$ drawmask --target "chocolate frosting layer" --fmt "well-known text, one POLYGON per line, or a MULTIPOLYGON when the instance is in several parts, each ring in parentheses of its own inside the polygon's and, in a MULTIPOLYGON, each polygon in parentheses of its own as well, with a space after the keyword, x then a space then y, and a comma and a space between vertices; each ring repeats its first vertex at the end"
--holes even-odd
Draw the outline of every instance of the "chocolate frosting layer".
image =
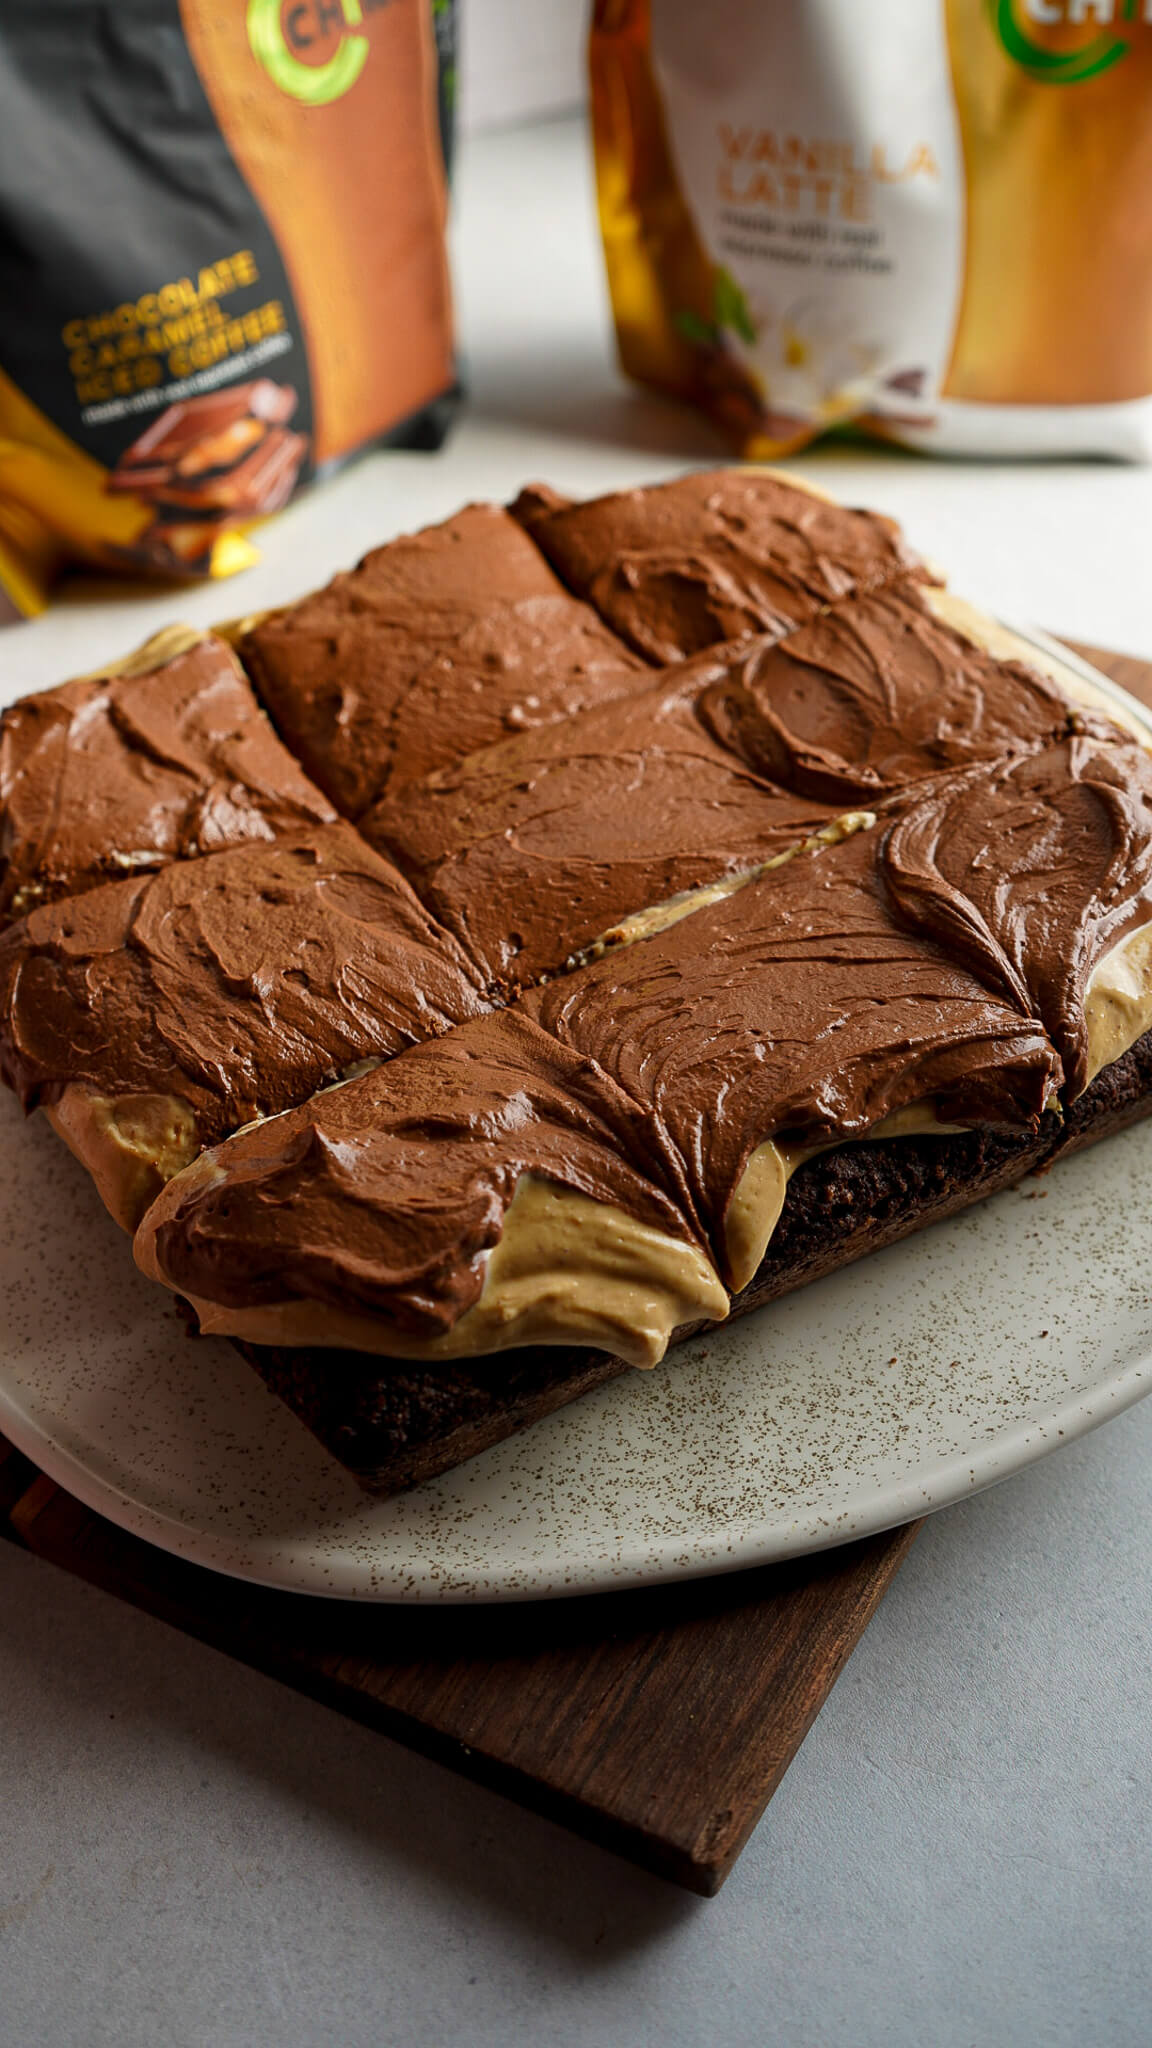
POLYGON ((17 702, 0 719, 0 917, 9 918, 39 901, 87 890, 115 875, 249 841, 267 842, 308 822, 332 818, 332 808, 281 744, 228 647, 222 641, 177 630, 160 636, 118 672, 77 680, 17 702))
POLYGON ((694 1242, 691 1226, 662 1182, 648 1175, 632 1144, 636 1107, 592 1062, 549 1039, 527 1016, 508 1010, 469 1024, 285 1115, 241 1133, 169 1184, 150 1212, 145 1229, 156 1264, 169 1284, 195 1297, 238 1307, 305 1297, 385 1315, 415 1338, 442 1335, 478 1300, 484 1280, 484 1253, 498 1241, 520 1177, 526 1174, 611 1202, 676 1239, 694 1242))
POLYGON ((150 1093, 180 1098, 194 1111, 201 1142, 209 1142, 246 1121, 290 1107, 363 1058, 386 1058, 485 1009, 476 975, 391 865, 362 844, 350 826, 335 824, 293 834, 270 847, 248 846, 104 887, 36 911, 0 937, 0 1073, 28 1108, 57 1099, 67 1085, 79 1082, 105 1098, 150 1093))
POLYGON ((386 1314, 415 1335, 438 1335, 479 1298, 482 1254, 498 1238, 519 1177, 526 1173, 617 1206, 677 1238, 697 1241, 727 1274, 724 1214, 754 1148, 781 1131, 815 1142, 853 1136, 905 1104, 933 1096, 947 1120, 1032 1126, 1060 1078, 1059 1060, 1035 1019, 1000 1000, 926 938, 901 930, 882 891, 879 834, 868 833, 792 863, 664 932, 530 994, 514 1009, 466 1026, 273 1122, 241 1134, 169 1185, 145 1226, 158 1268, 170 1284, 199 1298, 235 1307, 301 1296, 386 1314))
POLYGON ((827 823, 828 808, 787 793, 758 775, 710 733, 700 710, 728 673, 726 657, 701 656, 639 693, 465 758, 459 765, 396 791, 361 822, 367 837, 394 857, 422 897, 498 984, 523 987, 604 935, 618 919, 774 856, 827 823))
POLYGON ((527 726, 570 715, 590 703, 626 692, 646 677, 643 663, 604 627, 594 612, 567 594, 518 524, 496 505, 472 505, 447 522, 373 551, 349 574, 338 576, 324 590, 258 623, 243 637, 241 655, 282 735, 340 811, 356 819, 395 781, 419 776, 527 726))
POLYGON ((870 802, 927 774, 981 760, 1017 755, 1093 723, 1113 737, 1116 729, 1076 711, 1049 680, 1022 662, 999 660, 933 614, 930 595, 907 579, 876 593, 850 599, 777 644, 759 641, 731 663, 728 683, 713 690, 704 709, 715 733, 765 775, 808 797, 837 807, 870 802))
POLYGON ((1034 1009, 1059 1051, 1066 1070, 1069 1099, 1079 1094, 1088 1080, 1088 1040, 1084 1001, 1088 978, 1105 953, 1152 917, 1152 758, 1142 746, 1081 736, 1025 757, 929 782, 885 834, 885 879, 905 919, 936 935, 949 952, 1012 1001, 1034 1009))
POLYGON ((874 513, 844 508, 770 471, 725 470, 687 475, 670 483, 575 504, 542 486, 528 487, 511 508, 571 590, 591 602, 610 627, 646 658, 663 664, 677 661, 717 642, 766 633, 779 636, 812 618, 827 605, 922 569, 892 521, 874 513))
POLYGON ((910 1103, 931 1099, 943 1121, 1031 1127, 1062 1078, 1059 1060, 1036 1017, 979 979, 926 934, 904 929, 884 886, 882 834, 863 832, 841 844, 803 855, 661 933, 525 997, 523 1007, 561 1045, 596 1062, 646 1112, 645 1131, 659 1148, 652 1168, 682 1185, 687 1206, 726 1278, 724 1216, 753 1149, 770 1137, 808 1145, 850 1139, 910 1103))

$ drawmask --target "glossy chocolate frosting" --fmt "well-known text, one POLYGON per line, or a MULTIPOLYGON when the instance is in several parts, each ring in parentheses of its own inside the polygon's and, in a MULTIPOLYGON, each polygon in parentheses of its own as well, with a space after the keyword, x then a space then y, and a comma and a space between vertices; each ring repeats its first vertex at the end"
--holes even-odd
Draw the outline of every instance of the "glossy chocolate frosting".
POLYGON ((714 688, 704 709, 714 732, 763 774, 812 799, 832 805, 867 804, 928 774, 979 760, 1014 756, 1090 724, 1115 732, 1073 708, 1052 682, 1022 662, 999 660, 933 613, 931 592, 906 579, 879 592, 847 600, 779 643, 757 641, 742 656, 733 655, 726 686, 714 688))
POLYGON ((717 648, 669 670, 645 690, 493 748, 392 793, 361 822, 367 837, 391 854, 440 917, 503 986, 526 985, 609 931, 614 922, 681 892, 759 864, 826 824, 839 811, 868 804, 941 769, 1019 754, 1089 723, 1037 670, 993 657, 935 615, 919 586, 907 579, 878 593, 849 599, 781 642, 765 637, 717 648))
POLYGON ((385 1315, 415 1338, 443 1335, 479 1298, 484 1278, 483 1254, 497 1243, 522 1174, 613 1203, 673 1238, 693 1242, 692 1227, 659 1177, 650 1177, 634 1143, 637 1107, 594 1063, 553 1041, 519 1011, 505 1011, 464 1026, 293 1111, 240 1134, 171 1183, 149 1214, 149 1251, 166 1282, 192 1296, 241 1307, 302 1297, 385 1315))
POLYGON ((542 486, 522 491, 512 508, 571 591, 591 602, 610 627, 650 661, 672 663, 717 642, 765 632, 778 636, 807 621, 828 605, 920 568, 893 521, 873 513, 845 508, 777 474, 749 469, 696 473, 671 482, 575 504, 542 486))
POLYGON ((1085 992, 1092 970, 1109 950, 1152 917, 1152 756, 1141 746, 1080 736, 1013 761, 934 779, 903 812, 885 835, 885 878, 905 920, 933 933, 954 958, 965 961, 982 979, 1041 1018, 1065 1065, 1069 1100, 1081 1092, 1089 1077, 1085 992))
POLYGON ((621 918, 776 855, 827 823, 828 808, 787 793, 755 773, 710 733, 700 708, 729 671, 722 653, 684 664, 644 691, 467 757, 458 765, 395 792, 361 822, 365 835, 394 858, 427 903, 499 985, 522 986, 561 967, 570 955, 600 938, 621 918))
POLYGON ((1061 1079, 1060 1063, 1037 1018, 954 960, 929 934, 905 929, 885 889, 882 832, 867 830, 770 873, 658 934, 526 996, 523 1006, 559 1044, 594 1061, 645 1113, 645 1133, 657 1143, 660 1169, 680 1187, 682 1199, 725 1273, 724 1215, 754 1148, 770 1137, 808 1145, 850 1139, 914 1101, 933 1100, 943 1121, 1031 1127, 1061 1079))
POLYGON ((593 611, 567 594, 518 524, 498 506, 472 505, 445 523, 375 550, 353 572, 338 576, 322 591, 255 624, 242 638, 241 655, 282 736, 342 813, 356 819, 396 781, 418 776, 529 725, 570 715, 582 706, 628 690, 645 677, 644 664, 603 626, 593 611))
POLYGON ((268 841, 303 824, 333 817, 331 807, 280 742, 225 642, 176 628, 158 638, 115 672, 80 679, 19 701, 0 719, 0 917, 9 918, 40 901, 86 890, 113 876, 249 841, 268 841))
POLYGON ((485 1008, 475 974, 394 869, 341 823, 295 833, 271 846, 248 846, 93 890, 81 897, 42 907, 0 937, 0 1073, 28 1108, 55 1100, 69 1084, 80 1084, 102 1097, 142 1094, 174 1096, 193 1110, 202 1143, 250 1119, 290 1107, 361 1059, 390 1057, 409 1044, 434 1036, 485 1008))

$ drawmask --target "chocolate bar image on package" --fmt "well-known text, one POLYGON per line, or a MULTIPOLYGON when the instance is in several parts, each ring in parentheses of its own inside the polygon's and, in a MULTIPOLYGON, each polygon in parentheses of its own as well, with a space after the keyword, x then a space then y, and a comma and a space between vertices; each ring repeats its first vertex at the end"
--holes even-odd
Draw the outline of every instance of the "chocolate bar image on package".
MULTIPOLYGON (((1152 1110, 1152 768, 1147 722, 1062 662, 1006 633, 928 578, 891 522, 831 505, 790 479, 745 472, 694 478, 579 506, 537 489, 516 520, 488 506, 382 549, 326 591, 233 633, 250 678, 287 748, 348 824, 289 828, 249 855, 189 846, 182 868, 36 911, 8 933, 0 1022, 7 1076, 29 1099, 121 1102, 154 1086, 187 1110, 185 1150, 154 1157, 135 1243, 139 1264, 190 1304, 204 1330, 230 1335, 292 1409, 363 1482, 385 1493, 447 1467, 631 1365, 652 1366, 687 1333, 754 1307, 961 1207, 1152 1110), (331 835, 340 874, 299 865, 331 835), (199 1016, 172 1057, 174 1018, 199 1016), (575 643, 600 653, 565 667, 575 643)), ((93 1117, 88 1161, 99 1179, 106 1126, 93 1117)))
POLYGON ((264 378, 182 400, 166 408, 122 455, 106 486, 109 491, 152 497, 181 478, 191 482, 208 473, 230 469, 264 438, 271 427, 284 425, 293 415, 298 403, 296 390, 264 378))

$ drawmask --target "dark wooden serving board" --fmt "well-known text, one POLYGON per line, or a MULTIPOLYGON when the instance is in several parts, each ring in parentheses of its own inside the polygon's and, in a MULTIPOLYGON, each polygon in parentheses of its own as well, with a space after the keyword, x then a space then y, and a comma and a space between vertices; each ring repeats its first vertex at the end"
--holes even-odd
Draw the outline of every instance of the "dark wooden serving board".
MULTIPOLYGON (((917 1524, 797 1563, 646 1591, 503 1607, 423 1608, 356 1606, 251 1588, 171 1557, 88 1511, 0 1437, 0 1534, 369 1725, 495 1788, 695 1892, 713 1894, 724 1880, 907 1552, 917 1524)), ((1083 647, 1087 657, 1152 706, 1152 664, 1083 647)))

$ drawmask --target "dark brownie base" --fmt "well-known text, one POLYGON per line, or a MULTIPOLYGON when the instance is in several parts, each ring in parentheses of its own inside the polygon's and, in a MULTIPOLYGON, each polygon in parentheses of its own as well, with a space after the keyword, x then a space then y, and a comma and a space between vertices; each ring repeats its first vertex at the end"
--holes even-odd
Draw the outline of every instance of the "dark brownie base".
MULTIPOLYGON (((1096 1080, 1063 1119, 1048 1115, 1034 1137, 989 1130, 942 1138, 922 1137, 846 1147, 815 1158, 797 1172, 768 1252, 753 1282, 732 1302, 733 1319, 951 1215, 1152 1114, 1152 1032, 1096 1080)), ((393 1494, 450 1469, 631 1368, 623 1361, 583 1347, 534 1347, 435 1370, 337 1350, 255 1346, 238 1341, 237 1348, 273 1390, 363 1486, 380 1495, 393 1494)), ((680 1343, 705 1326, 698 1323, 676 1332, 680 1343)))

